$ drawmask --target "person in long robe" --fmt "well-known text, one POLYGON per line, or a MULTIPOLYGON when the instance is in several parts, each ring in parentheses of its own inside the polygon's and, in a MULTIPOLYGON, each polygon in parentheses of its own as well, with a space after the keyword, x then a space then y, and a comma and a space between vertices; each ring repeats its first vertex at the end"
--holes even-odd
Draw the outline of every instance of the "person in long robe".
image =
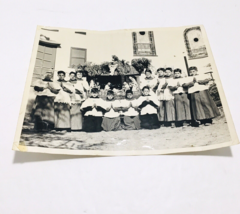
POLYGON ((165 112, 165 108, 164 91, 163 86, 165 83, 165 76, 164 78, 165 73, 165 69, 163 68, 159 68, 158 70, 157 68, 157 73, 158 77, 156 87, 155 85, 156 90, 156 94, 160 103, 158 113, 158 117, 160 124, 161 128, 162 127, 164 126, 165 112))
POLYGON ((176 116, 176 122, 184 128, 189 124, 191 120, 190 103, 189 98, 188 100, 187 88, 182 87, 183 84, 179 81, 182 80, 182 73, 181 69, 178 69, 178 68, 174 70, 174 77, 173 81, 168 84, 168 86, 173 93, 174 97, 175 108, 176 116))
POLYGON ((143 89, 143 87, 148 86, 150 89, 150 94, 152 95, 156 94, 155 93, 154 89, 157 83, 157 77, 156 79, 154 75, 153 75, 151 70, 150 69, 146 69, 148 70, 145 70, 145 75, 141 75, 140 82, 140 88, 143 89))
POLYGON ((74 72, 70 72, 70 77, 69 82, 72 86, 73 88, 73 92, 74 93, 70 94, 71 104, 70 114, 71 124, 71 131, 78 131, 82 130, 83 118, 81 110, 80 111, 82 103, 85 99, 84 94, 84 90, 82 84, 79 83, 76 78, 76 73, 74 72))
POLYGON ((71 131, 71 118, 70 113, 71 103, 70 94, 74 93, 73 92, 73 88, 71 84, 65 80, 65 75, 66 75, 64 71, 58 71, 58 78, 57 83, 61 89, 55 98, 54 103, 55 124, 55 130, 60 131, 71 131))
POLYGON ((79 84, 81 84, 84 90, 84 98, 87 98, 88 94, 90 90, 90 87, 88 83, 84 77, 83 76, 83 71, 81 70, 77 70, 76 73, 76 78, 79 84))
POLYGON ((93 88, 92 90, 91 88, 91 93, 90 97, 86 99, 83 103, 81 107, 81 110, 84 116, 83 125, 83 131, 90 132, 98 132, 102 131, 102 119, 103 115, 106 110, 106 104, 104 100, 100 98, 99 97, 99 91, 97 88, 93 88))
POLYGON ((54 86, 53 79, 52 81, 53 76, 52 72, 47 72, 47 73, 44 79, 35 81, 34 84, 34 90, 36 95, 37 95, 35 100, 34 119, 34 129, 37 131, 49 131, 53 129, 54 129, 54 120, 55 122, 54 115, 54 100, 56 96, 60 89, 55 84, 54 86))
POLYGON ((137 130, 141 128, 141 122, 139 116, 138 107, 138 103, 137 99, 134 99, 132 90, 127 90, 126 92, 125 99, 123 100, 121 100, 121 109, 123 113, 121 114, 124 116, 123 119, 123 123, 122 128, 126 130, 137 130))
POLYGON ((106 112, 103 117, 102 126, 102 128, 106 131, 113 131, 122 130, 121 125, 120 113, 118 112, 121 110, 120 101, 115 99, 114 94, 115 93, 111 90, 108 90, 106 100, 106 112))
POLYGON ((164 124, 166 127, 170 123, 172 128, 175 128, 175 118, 176 120, 175 112, 175 108, 174 97, 172 93, 172 92, 168 86, 168 82, 173 78, 172 73, 172 69, 173 68, 169 67, 165 69, 165 74, 164 76, 165 82, 162 87, 163 91, 164 89, 164 93, 165 107, 164 124))
POLYGON ((201 89, 200 90, 190 94, 190 100, 192 112, 193 122, 199 121, 206 126, 208 126, 212 124, 212 119, 218 116, 220 116, 220 113, 218 109, 209 92, 208 87, 207 85, 211 78, 207 78, 203 80, 198 80, 198 71, 197 67, 194 66, 189 68, 190 75, 194 77, 192 82, 186 83, 183 85, 189 89, 195 86, 195 84, 198 84, 206 87, 201 87, 201 89))
POLYGON ((148 129, 156 129, 160 127, 157 114, 157 110, 159 106, 159 102, 156 96, 150 95, 150 89, 148 86, 144 86, 142 90, 142 96, 138 98, 138 109, 140 110, 140 114, 141 128, 148 129))

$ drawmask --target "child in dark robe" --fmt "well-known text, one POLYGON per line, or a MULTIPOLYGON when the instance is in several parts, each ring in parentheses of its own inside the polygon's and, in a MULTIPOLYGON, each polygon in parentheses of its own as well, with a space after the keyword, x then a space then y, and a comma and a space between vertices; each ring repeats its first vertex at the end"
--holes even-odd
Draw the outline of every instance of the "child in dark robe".
POLYGON ((190 106, 190 102, 188 98, 187 90, 188 89, 181 86, 183 85, 181 81, 183 79, 181 75, 182 73, 181 69, 175 69, 174 72, 174 77, 173 81, 170 81, 168 85, 168 86, 173 93, 174 97, 175 106, 176 118, 176 122, 184 128, 190 123, 191 117, 190 106))
POLYGON ((97 88, 93 88, 92 90, 91 88, 91 96, 83 102, 82 107, 81 105, 81 110, 84 116, 83 125, 83 130, 87 132, 98 132, 102 131, 102 120, 103 114, 106 110, 106 105, 105 101, 100 98, 99 97, 99 91, 97 88))
POLYGON ((150 95, 150 89, 148 86, 144 86, 142 90, 142 95, 138 100, 138 107, 140 111, 140 115, 141 127, 145 129, 156 129, 160 127, 159 124, 157 113, 158 108, 159 106, 159 102, 156 96, 152 95, 150 95))
POLYGON ((132 90, 127 90, 126 92, 126 96, 124 100, 121 100, 121 105, 124 117, 123 118, 123 129, 128 130, 133 130, 140 129, 140 122, 138 110, 138 102, 137 100, 133 98, 133 94, 132 90))
POLYGON ((111 89, 107 93, 106 101, 105 105, 106 109, 106 113, 104 115, 102 123, 102 128, 106 131, 114 131, 121 130, 121 123, 119 111, 121 110, 120 103, 120 101, 119 100, 115 100, 114 93, 111 89))
POLYGON ((190 94, 190 100, 192 112, 193 122, 196 123, 196 121, 199 121, 206 126, 208 126, 212 124, 212 119, 218 116, 220 116, 220 113, 215 103, 210 95, 207 85, 211 78, 207 78, 203 80, 198 79, 198 71, 197 67, 194 66, 189 68, 189 70, 190 76, 194 76, 193 81, 184 84, 183 86, 188 88, 188 90, 189 94, 192 87, 201 86, 199 87, 198 87, 198 91, 194 91, 196 92, 190 94))

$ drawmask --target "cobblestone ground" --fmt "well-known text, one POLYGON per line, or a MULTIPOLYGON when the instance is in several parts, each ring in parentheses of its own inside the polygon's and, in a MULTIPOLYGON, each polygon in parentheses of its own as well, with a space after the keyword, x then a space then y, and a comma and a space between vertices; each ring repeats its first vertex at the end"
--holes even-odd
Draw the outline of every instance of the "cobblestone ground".
POLYGON ((174 128, 166 127, 155 130, 138 130, 126 131, 126 130, 111 132, 90 133, 82 132, 54 132, 38 133, 34 131, 32 123, 25 124, 22 131, 20 143, 27 146, 68 149, 79 150, 104 150, 108 151, 139 150, 152 150, 194 147, 223 143, 231 140, 225 117, 219 117, 214 120, 214 124, 210 126, 190 127, 190 126, 184 129, 180 127, 178 128, 174 128))

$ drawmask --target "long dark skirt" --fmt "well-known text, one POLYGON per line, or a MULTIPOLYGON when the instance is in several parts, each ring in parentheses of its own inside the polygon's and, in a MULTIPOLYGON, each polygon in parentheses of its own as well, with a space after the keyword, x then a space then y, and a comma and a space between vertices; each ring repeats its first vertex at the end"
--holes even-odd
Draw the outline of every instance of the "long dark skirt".
POLYGON ((145 115, 140 115, 141 127, 145 129, 156 129, 160 127, 160 124, 159 123, 157 114, 147 114, 145 115))
POLYGON ((120 117, 112 118, 103 117, 102 126, 102 128, 106 131, 115 131, 123 129, 121 127, 121 122, 120 117))
POLYGON ((176 115, 176 121, 184 121, 191 120, 191 119, 190 102, 188 98, 187 94, 183 93, 184 94, 174 94, 175 105, 176 115))
POLYGON ((71 125, 71 130, 75 131, 80 130, 82 130, 83 117, 81 111, 80 112, 81 104, 77 103, 76 104, 72 104, 70 111, 71 125))
POLYGON ((53 129, 54 127, 54 97, 42 96, 37 96, 35 102, 36 106, 35 108, 34 115, 35 129, 39 130, 46 129, 53 129))
POLYGON ((139 118, 139 116, 124 116, 123 121, 123 129, 128 130, 133 130, 140 129, 141 125, 140 127, 141 122, 139 118))
POLYGON ((158 118, 160 122, 163 122, 164 121, 165 111, 165 103, 164 102, 166 101, 160 100, 160 104, 158 112, 158 118))
POLYGON ((65 103, 54 103, 55 122, 55 129, 60 130, 67 130, 71 129, 70 111, 70 105, 65 103))
POLYGON ((196 120, 202 120, 211 119, 215 117, 220 116, 220 113, 208 90, 203 90, 205 91, 196 92, 192 94, 191 95, 191 104, 193 119, 196 120))
POLYGON ((83 129, 84 131, 89 132, 98 132, 102 131, 102 117, 88 116, 84 116, 83 129))
POLYGON ((174 100, 167 100, 169 101, 165 101, 165 114, 164 121, 167 122, 171 122, 175 121, 176 117, 175 119, 175 107, 174 100))

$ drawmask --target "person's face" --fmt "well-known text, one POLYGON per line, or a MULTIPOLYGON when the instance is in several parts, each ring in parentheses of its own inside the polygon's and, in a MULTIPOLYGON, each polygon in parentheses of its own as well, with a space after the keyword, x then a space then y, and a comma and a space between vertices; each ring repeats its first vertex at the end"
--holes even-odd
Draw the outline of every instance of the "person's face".
POLYGON ((145 96, 149 95, 149 89, 145 88, 143 91, 143 95, 145 96))
POLYGON ((175 72, 175 77, 179 78, 181 75, 181 73, 179 72, 175 72))
POLYGON ((163 76, 164 74, 165 73, 161 70, 158 71, 158 76, 163 76))
POLYGON ((77 74, 77 78, 80 79, 82 78, 82 73, 78 72, 77 74))
POLYGON ((150 72, 146 72, 146 76, 148 79, 151 75, 151 73, 150 72))
POLYGON ((93 98, 94 96, 94 98, 98 96, 98 93, 93 93, 92 91, 91 95, 93 98))
POLYGON ((111 94, 107 94, 107 98, 110 100, 111 100, 115 97, 111 94))
POLYGON ((130 99, 134 96, 133 95, 132 93, 127 93, 127 98, 130 99))
POLYGON ((73 80, 75 79, 75 75, 73 74, 74 73, 70 74, 70 79, 73 80))
POLYGON ((171 70, 166 70, 165 75, 167 76, 171 76, 172 73, 171 70))
POLYGON ((197 70, 192 70, 193 75, 192 76, 198 75, 197 74, 197 70))
POLYGON ((65 74, 61 73, 59 75, 58 73, 59 80, 64 80, 65 76, 65 74))

